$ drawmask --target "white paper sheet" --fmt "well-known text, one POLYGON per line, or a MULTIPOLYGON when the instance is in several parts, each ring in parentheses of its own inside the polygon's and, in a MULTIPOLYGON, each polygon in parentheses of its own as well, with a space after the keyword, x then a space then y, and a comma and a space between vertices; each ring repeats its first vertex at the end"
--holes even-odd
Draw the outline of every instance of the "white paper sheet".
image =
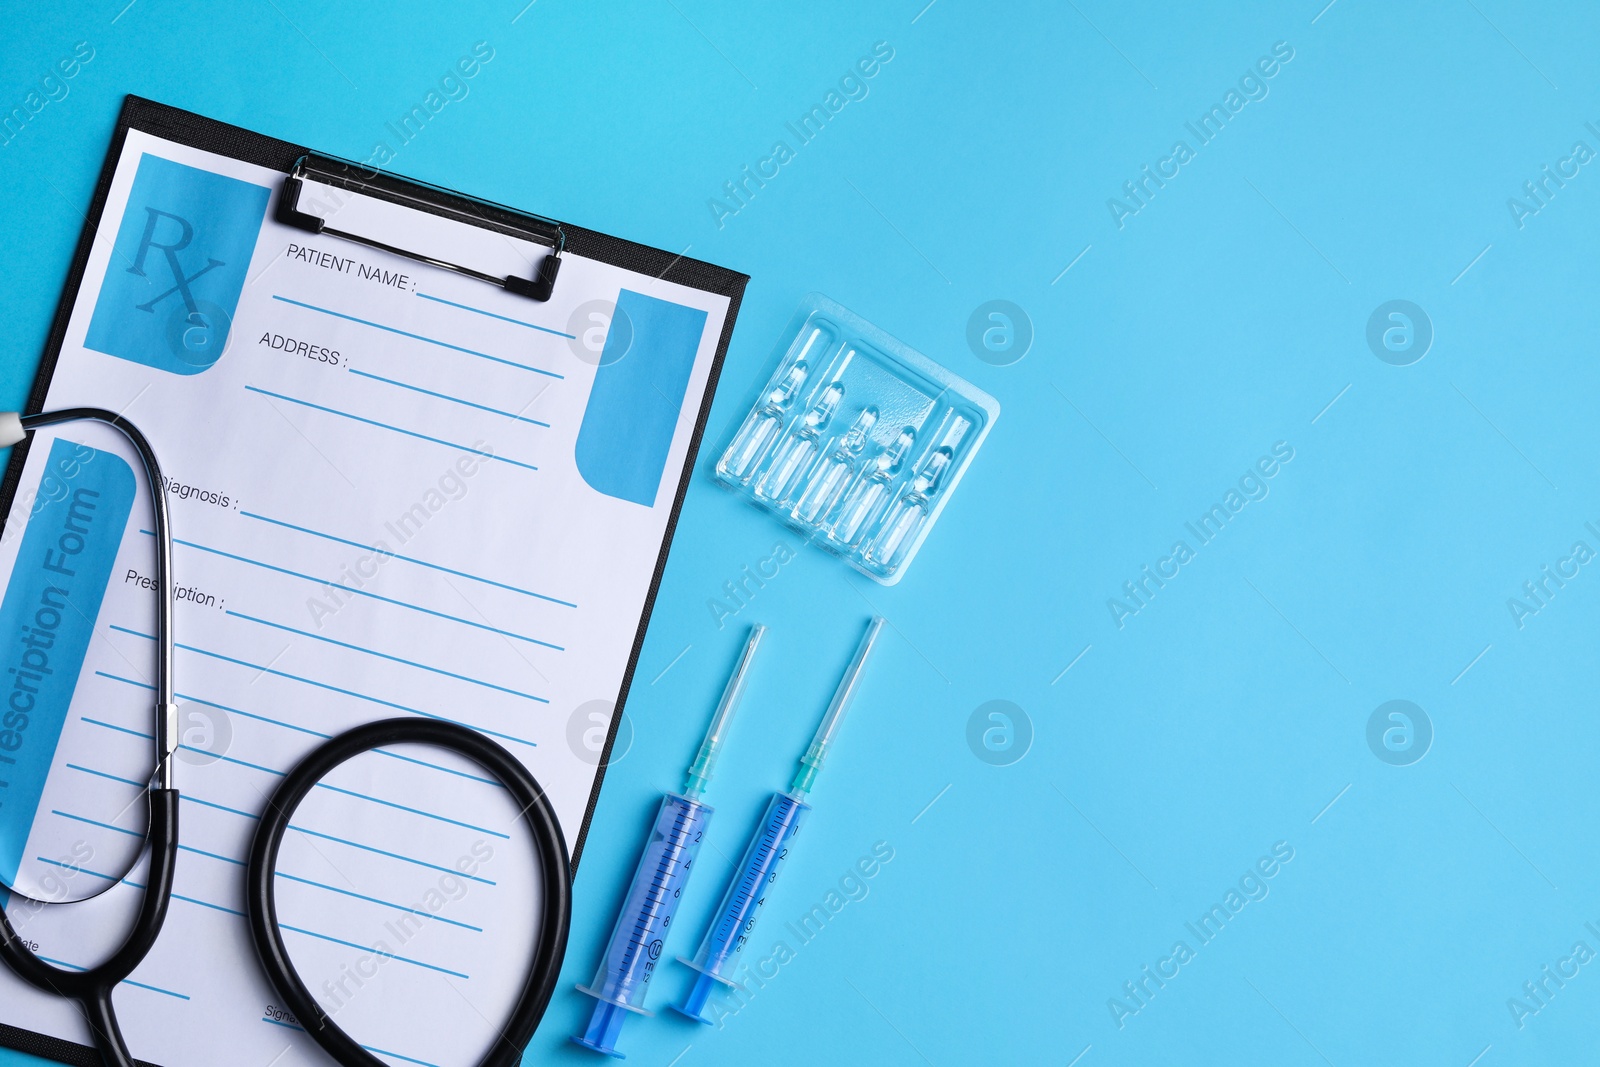
MULTIPOLYGON (((568 254, 552 301, 538 305, 483 283, 335 239, 262 223, 223 355, 200 373, 176 373, 86 346, 102 281, 135 268, 166 269, 164 246, 182 243, 170 219, 142 265, 113 249, 141 160, 148 154, 271 189, 274 202, 283 175, 133 131, 127 138, 45 408, 85 404, 121 411, 151 438, 168 477, 178 586, 176 681, 191 749, 178 765, 183 845, 173 906, 157 949, 115 996, 128 1042, 139 1058, 172 1067, 321 1064, 321 1057, 261 978, 241 914, 242 860, 267 793, 321 737, 380 716, 444 716, 491 732, 540 779, 574 842, 595 782, 597 753, 624 675, 729 304, 727 299, 568 254), (577 309, 627 290, 704 314, 657 490, 648 503, 596 490, 576 459, 606 322, 577 309)), ((469 765, 435 752, 394 750, 347 764, 305 803, 286 842, 277 889, 291 951, 342 1027, 396 1064, 475 1063, 510 1003, 535 931, 534 860, 508 799, 469 765)), ((142 478, 51 768, 23 867, 65 856, 64 877, 118 875, 140 844, 139 784, 149 777, 152 666, 149 515, 142 478)), ((91 964, 119 942, 140 891, 122 883, 91 901, 35 911, 15 902, 8 912, 44 956, 71 965, 91 964)), ((37 435, 0 551, 0 575, 11 575, 55 437, 133 458, 111 430, 83 423, 37 435)), ((71 1004, 41 995, 0 970, 0 1021, 87 1044, 87 1031, 71 1004)), ((452 223, 432 235, 473 255, 475 242, 506 239, 452 223)))

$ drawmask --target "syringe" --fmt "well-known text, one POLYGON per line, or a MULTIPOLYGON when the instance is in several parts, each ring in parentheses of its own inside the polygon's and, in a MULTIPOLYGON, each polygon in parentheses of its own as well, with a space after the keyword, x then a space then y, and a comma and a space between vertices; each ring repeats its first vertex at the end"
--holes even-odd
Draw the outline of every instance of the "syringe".
POLYGON ((761 909, 787 855, 790 843, 810 805, 805 801, 855 695, 863 668, 885 620, 873 617, 804 756, 788 793, 774 793, 693 960, 679 956, 679 961, 698 972, 694 985, 676 1010, 702 1023, 714 1023, 705 1013, 710 996, 718 984, 731 988, 735 983, 724 974, 731 972, 755 925, 761 909))
POLYGON ((592 985, 577 988, 598 1000, 584 1033, 571 1037, 578 1045, 621 1059, 615 1045, 628 1011, 649 1016, 642 1003, 714 809, 700 801, 744 690, 749 668, 766 627, 753 626, 695 759, 689 767, 683 794, 666 793, 592 985))

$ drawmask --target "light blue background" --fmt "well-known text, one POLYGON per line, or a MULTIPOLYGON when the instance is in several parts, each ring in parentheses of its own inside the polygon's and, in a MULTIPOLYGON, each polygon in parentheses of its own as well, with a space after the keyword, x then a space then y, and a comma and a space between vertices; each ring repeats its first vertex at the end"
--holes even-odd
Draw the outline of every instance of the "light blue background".
MULTIPOLYGON (((893 623, 766 920, 799 917, 880 839, 896 858, 720 1033, 667 1017, 630 1025, 623 1046, 638 1064, 1434 1064, 1456 1067, 1594 1061, 1600 964, 1592 963, 1519 1031, 1505 1003, 1600 921, 1595 634, 1600 578, 1591 564, 1519 631, 1505 602, 1600 519, 1595 401, 1600 172, 1592 163, 1520 230, 1506 202, 1600 120, 1600 21, 1589 6, 1474 0, 1171 4, 804 3, 779 8, 718 0, 647 0, 604 8, 563 0, 364 7, 264 0, 218 8, 160 0, 115 2, 11 11, 0 46, 0 109, 10 109, 76 40, 93 41, 97 56, 0 156, 0 312, 9 345, 1 401, 20 404, 36 363, 123 93, 133 92, 356 158, 479 39, 496 57, 392 164, 400 171, 740 269, 752 276, 629 706, 637 741, 608 779, 580 874, 568 972, 533 1048, 536 1062, 598 1063, 563 1043, 589 1007, 570 985, 588 978, 659 788, 675 783, 748 620, 774 628, 713 795, 721 814, 682 926, 697 931, 768 789, 783 782, 870 610, 893 623), (802 552, 720 631, 706 602, 788 535, 711 482, 706 469, 765 374, 776 335, 809 290, 825 292, 995 394, 1004 413, 904 583, 883 590, 815 551, 802 552), (1234 522, 1119 632, 1105 603, 1279 439, 1296 457, 1234 522), (1105 204, 1280 39, 1295 59, 1120 232, 1105 204), (1278 840, 1296 858, 1121 1031, 1106 1004, 1278 840), (720 230, 706 203, 882 39, 896 56, 796 159, 720 230), (1363 336, 1372 309, 1399 297, 1425 307, 1437 336, 1422 362, 1398 368, 1375 359, 1363 336), (995 297, 1024 306, 1038 334, 1026 359, 992 368, 965 347, 968 314, 995 297), (1381 763, 1364 739, 1368 715, 1389 699, 1415 700, 1434 722, 1433 750, 1409 768, 1381 763), (980 762, 965 742, 968 715, 992 698, 1020 704, 1037 732, 1030 752, 1009 768, 980 762)), ((688 977, 671 967, 652 995, 661 1007, 688 977)))

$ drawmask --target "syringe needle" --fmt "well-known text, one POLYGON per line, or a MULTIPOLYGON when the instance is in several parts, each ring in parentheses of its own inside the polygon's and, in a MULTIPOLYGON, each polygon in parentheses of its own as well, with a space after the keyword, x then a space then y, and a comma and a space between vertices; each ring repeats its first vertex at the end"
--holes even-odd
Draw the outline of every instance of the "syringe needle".
POLYGON ((691 799, 700 797, 711 777, 716 760, 744 691, 749 669, 760 641, 766 632, 766 626, 756 624, 752 628, 732 674, 729 678, 695 760, 688 769, 684 794, 691 799))
POLYGON ((863 669, 885 621, 881 616, 873 616, 838 687, 818 729, 800 763, 800 767, 791 786, 791 793, 801 800, 810 790, 858 689, 863 669))

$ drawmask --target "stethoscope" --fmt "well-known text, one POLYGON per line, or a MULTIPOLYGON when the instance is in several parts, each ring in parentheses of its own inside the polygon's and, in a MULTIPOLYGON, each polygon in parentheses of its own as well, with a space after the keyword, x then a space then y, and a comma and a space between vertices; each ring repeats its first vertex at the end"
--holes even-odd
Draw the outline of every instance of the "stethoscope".
MULTIPOLYGON (((347 760, 383 745, 422 744, 453 751, 479 764, 500 781, 519 809, 536 847, 542 896, 541 934, 516 1004, 479 1067, 515 1067, 543 1015, 556 982, 567 942, 571 911, 571 873, 565 839, 551 803, 537 780, 496 741, 454 722, 417 718, 393 718, 365 724, 324 742, 286 775, 263 812, 247 858, 245 899, 253 941, 268 980, 311 1037, 343 1067, 387 1067, 341 1029, 323 1009, 301 979, 289 955, 276 917, 275 872, 280 845, 297 806, 318 781, 347 760)), ((172 538, 158 461, 147 439, 130 421, 108 410, 85 407, 28 415, 0 412, 0 448, 17 444, 38 428, 82 420, 102 422, 122 433, 137 452, 144 467, 152 507, 156 552, 156 766, 148 790, 150 867, 139 911, 122 945, 98 966, 70 971, 43 961, 17 934, 4 909, 0 907, 0 957, 21 978, 42 991, 79 1002, 106 1067, 136 1067, 121 1033, 111 994, 144 960, 160 935, 172 896, 179 841, 179 794, 173 775, 179 732, 173 685, 173 589, 171 581, 172 538)), ((39 905, 50 905, 5 886, 14 895, 39 905)))

